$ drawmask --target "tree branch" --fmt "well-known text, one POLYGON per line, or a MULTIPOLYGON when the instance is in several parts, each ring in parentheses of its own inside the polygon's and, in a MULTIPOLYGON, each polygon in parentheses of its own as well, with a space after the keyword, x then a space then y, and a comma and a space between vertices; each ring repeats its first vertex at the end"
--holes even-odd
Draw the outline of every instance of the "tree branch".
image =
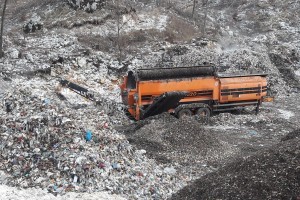
POLYGON ((9 0, 5 0, 4 3, 2 14, 1 25, 0 40, 0 57, 1 59, 4 55, 3 48, 3 35, 4 21, 6 8, 7 2, 9 0))

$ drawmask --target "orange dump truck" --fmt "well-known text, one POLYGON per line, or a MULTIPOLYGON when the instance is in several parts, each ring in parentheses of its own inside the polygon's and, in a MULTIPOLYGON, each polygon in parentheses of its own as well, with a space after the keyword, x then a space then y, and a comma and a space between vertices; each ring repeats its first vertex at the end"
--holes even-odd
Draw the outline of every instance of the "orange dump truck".
POLYGON ((127 76, 125 76, 123 84, 120 86, 123 103, 127 106, 126 110, 131 117, 137 120, 145 119, 145 118, 165 112, 169 112, 174 114, 179 118, 185 115, 198 115, 206 117, 210 116, 212 112, 233 110, 241 108, 245 106, 256 106, 256 112, 259 112, 259 107, 263 101, 269 101, 273 99, 267 98, 267 85, 266 74, 231 75, 223 74, 216 74, 214 66, 197 66, 195 67, 163 68, 147 69, 140 69, 135 72, 129 71, 127 76))

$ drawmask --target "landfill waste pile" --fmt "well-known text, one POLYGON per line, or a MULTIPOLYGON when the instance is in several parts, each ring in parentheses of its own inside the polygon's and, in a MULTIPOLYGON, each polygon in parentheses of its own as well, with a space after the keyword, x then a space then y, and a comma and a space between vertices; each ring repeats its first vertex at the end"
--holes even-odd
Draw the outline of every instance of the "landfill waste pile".
POLYGON ((130 199, 151 198, 164 198, 184 185, 186 181, 176 175, 165 170, 166 166, 157 164, 154 160, 148 159, 143 150, 136 149, 129 143, 124 135, 116 131, 113 126, 117 118, 111 117, 103 110, 104 105, 97 106, 75 93, 65 88, 60 90, 59 96, 55 87, 57 83, 56 79, 38 77, 31 79, 20 77, 9 82, 9 86, 2 95, 4 101, 0 111, 1 120, 0 149, 1 154, 0 161, 0 169, 9 175, 1 183, 6 185, 27 188, 36 187, 45 189, 54 194, 64 194, 71 191, 82 192, 89 192, 106 191, 124 196, 130 199))
POLYGON ((300 128, 299 100, 300 66, 299 1, 278 0, 270 1, 210 1, 205 5, 196 1, 194 13, 192 1, 172 0, 147 1, 143 0, 132 1, 80 0, 17 0, 13 3, 8 1, 4 23, 3 42, 4 57, 0 58, 0 185, 0 199, 38 199, 42 195, 49 199, 65 199, 80 198, 93 199, 105 192, 109 199, 166 199, 172 197, 198 198, 184 188, 185 193, 173 194, 188 184, 198 192, 197 186, 190 183, 196 179, 203 187, 203 195, 222 197, 241 195, 245 197, 252 191, 261 189, 261 196, 252 196, 259 199, 288 197, 287 192, 296 192, 296 184, 284 185, 283 182, 290 183, 286 178, 294 179, 298 173, 298 138, 288 133, 300 128), (140 68, 196 66, 211 63, 221 72, 233 74, 259 71, 268 74, 269 91, 275 96, 275 102, 263 104, 257 116, 251 108, 231 113, 216 113, 207 121, 191 118, 178 119, 166 113, 137 122, 129 120, 123 111, 124 107, 121 102, 119 85, 127 71, 140 68), (60 84, 64 79, 90 91, 94 98, 70 90, 66 85, 60 84), (243 184, 252 179, 257 182, 251 184, 248 194, 243 184), (11 193, 16 187, 24 189, 16 191, 17 198, 11 193), (240 191, 229 188, 241 185, 240 191), (27 196, 27 191, 34 194, 32 198, 27 196), (214 188, 219 192, 212 195, 214 188), (270 189, 264 185, 275 187, 270 189))
POLYGON ((175 200, 179 200, 186 199, 190 200, 203 199, 299 199, 300 195, 300 173, 299 169, 300 161, 300 149, 299 130, 296 130, 285 137, 282 142, 266 150, 260 152, 252 156, 237 160, 217 171, 202 177, 173 195, 170 199, 175 200))
POLYGON ((61 196, 57 195, 56 196, 50 193, 46 190, 32 188, 24 189, 20 189, 15 187, 11 187, 3 185, 0 185, 0 199, 7 200, 7 199, 14 200, 28 200, 26 199, 35 200, 71 200, 78 199, 99 200, 125 200, 125 199, 117 195, 113 195, 109 194, 106 192, 84 193, 80 193, 70 192, 65 195, 61 196))

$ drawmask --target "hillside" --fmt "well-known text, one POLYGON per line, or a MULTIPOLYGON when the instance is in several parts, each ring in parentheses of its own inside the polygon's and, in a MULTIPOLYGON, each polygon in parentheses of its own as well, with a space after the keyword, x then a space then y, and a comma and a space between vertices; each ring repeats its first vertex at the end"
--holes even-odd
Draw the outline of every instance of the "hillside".
MULTIPOLYGON (((44 198, 64 198, 69 192, 90 193, 97 197, 101 191, 117 196, 107 198, 146 199, 162 199, 188 197, 198 199, 199 193, 216 198, 223 198, 228 188, 213 196, 209 186, 195 195, 188 189, 182 189, 188 185, 195 189, 200 185, 213 185, 212 179, 222 180, 228 177, 243 176, 246 172, 242 169, 226 170, 236 162, 241 166, 261 159, 265 152, 276 151, 278 155, 287 156, 280 149, 290 149, 294 152, 299 151, 299 145, 293 140, 281 143, 281 138, 299 128, 300 56, 300 2, 283 0, 231 1, 224 0, 198 1, 193 9, 193 1, 165 0, 148 1, 144 0, 127 1, 85 0, 18 0, 8 2, 4 24, 3 43, 4 57, 0 59, 0 153, 1 183, 7 195, 11 194, 9 186, 13 188, 19 187, 31 190, 36 194, 50 192, 44 198), (123 111, 119 86, 126 71, 141 68, 194 66, 212 62, 221 72, 231 73, 260 71, 268 74, 269 88, 276 102, 263 104, 260 114, 255 115, 251 107, 239 113, 220 113, 203 122, 192 118, 180 120, 165 113, 136 123, 128 118, 123 111), (58 84, 64 78, 92 91, 99 101, 94 103, 58 84), (87 141, 84 135, 89 131, 93 133, 93 140, 87 141)), ((285 164, 274 166, 274 170, 282 170, 297 157, 297 153, 291 153, 285 164)), ((276 192, 290 198, 285 187, 276 185, 276 192)), ((267 174, 263 182, 273 174, 267 174)), ((239 194, 233 192, 230 198, 239 194)), ((293 170, 287 177, 294 175, 293 170)))

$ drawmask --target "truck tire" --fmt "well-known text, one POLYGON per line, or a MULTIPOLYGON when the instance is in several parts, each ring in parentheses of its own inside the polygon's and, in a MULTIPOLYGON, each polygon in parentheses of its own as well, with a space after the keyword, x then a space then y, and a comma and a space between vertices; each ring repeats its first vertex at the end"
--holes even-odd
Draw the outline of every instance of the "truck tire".
POLYGON ((178 111, 177 115, 179 119, 185 116, 192 116, 192 111, 189 109, 180 109, 182 110, 178 111))
POLYGON ((204 118, 209 118, 211 114, 211 112, 209 108, 203 107, 205 108, 200 108, 196 111, 196 115, 199 117, 204 118))

